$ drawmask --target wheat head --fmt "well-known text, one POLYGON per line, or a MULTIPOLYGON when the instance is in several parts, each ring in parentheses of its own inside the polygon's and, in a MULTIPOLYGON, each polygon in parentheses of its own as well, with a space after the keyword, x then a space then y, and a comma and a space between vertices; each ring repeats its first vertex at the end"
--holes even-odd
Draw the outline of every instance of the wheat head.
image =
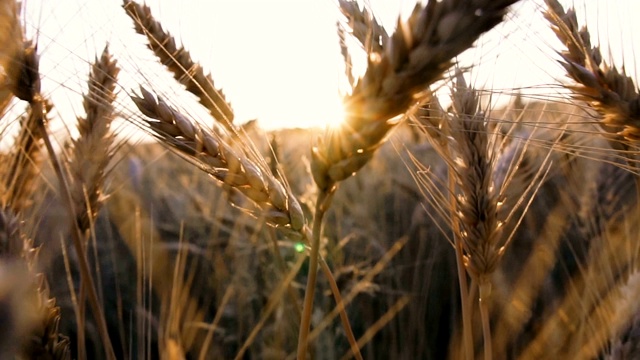
POLYGON ((251 160, 248 154, 239 153, 221 139, 221 136, 212 131, 203 128, 199 125, 168 105, 161 97, 156 100, 150 92, 141 87, 141 97, 133 96, 132 98, 139 110, 148 118, 147 123, 156 138, 181 154, 185 155, 203 170, 222 183, 233 188, 243 194, 263 209, 265 221, 274 226, 287 227, 296 232, 302 232, 305 225, 305 218, 300 205, 297 200, 270 172, 251 160))
MULTIPOLYGON (((417 102, 416 98, 451 67, 453 58, 471 46, 479 36, 501 22, 509 6, 518 0, 484 1, 469 2, 454 0, 430 1, 425 5, 417 4, 407 21, 398 20, 397 29, 377 51, 373 47, 368 55, 366 72, 353 89, 352 93, 343 99, 347 117, 337 130, 329 130, 317 142, 312 151, 312 173, 317 186, 322 190, 326 190, 355 173, 366 164, 389 132, 397 123, 393 118, 404 113, 417 102)), ((341 2, 343 8, 352 2, 341 2)), ((353 13, 348 8, 345 13, 353 13)), ((374 43, 383 39, 373 39, 374 43)))
POLYGON ((148 38, 148 45, 163 65, 167 67, 174 75, 175 79, 185 86, 187 90, 198 97, 202 105, 209 110, 213 118, 233 133, 234 129, 233 123, 234 113, 221 90, 215 88, 213 80, 210 74, 205 75, 202 67, 193 61, 188 51, 183 47, 177 47, 174 37, 164 30, 159 22, 155 20, 148 6, 139 4, 134 1, 124 0, 124 8, 127 14, 133 19, 136 31, 148 38))

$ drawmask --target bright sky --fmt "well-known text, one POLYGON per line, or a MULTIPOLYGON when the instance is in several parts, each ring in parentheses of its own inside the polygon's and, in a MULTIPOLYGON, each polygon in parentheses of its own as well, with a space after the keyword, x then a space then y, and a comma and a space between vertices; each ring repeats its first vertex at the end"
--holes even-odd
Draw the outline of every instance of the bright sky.
MULTIPOLYGON (((239 121, 258 118, 263 127, 270 128, 318 125, 341 118, 339 90, 344 78, 336 31, 337 5, 331 0, 148 0, 154 14, 173 35, 184 43, 195 59, 212 73, 217 86, 222 88, 233 106, 239 121)), ((41 1, 27 0, 28 31, 32 35, 38 31, 45 90, 51 93, 58 109, 72 108, 75 114, 83 114, 79 93, 86 87, 87 59, 92 60, 108 40, 111 45, 111 50, 123 68, 120 79, 124 89, 136 89, 139 82, 145 84, 196 115, 201 114, 194 100, 175 96, 176 90, 166 87, 173 82, 144 47, 145 40, 133 32, 131 20, 124 14, 119 0, 95 1, 75 0, 41 1)), ((464 63, 483 64, 470 73, 477 87, 512 90, 521 86, 544 86, 543 92, 548 92, 553 77, 562 78, 559 66, 552 61, 554 55, 549 46, 560 48, 540 13, 540 1, 525 1, 503 26, 460 59, 464 63)), ((581 23, 586 20, 592 33, 603 39, 606 46, 611 46, 615 59, 621 59, 620 54, 625 53, 628 71, 635 75, 633 47, 622 48, 622 42, 633 44, 633 33, 640 33, 640 22, 631 21, 631 14, 637 14, 640 6, 638 1, 578 0, 570 3, 576 5, 581 23)), ((371 0, 372 7, 387 26, 393 29, 399 9, 410 9, 413 1, 371 0)))

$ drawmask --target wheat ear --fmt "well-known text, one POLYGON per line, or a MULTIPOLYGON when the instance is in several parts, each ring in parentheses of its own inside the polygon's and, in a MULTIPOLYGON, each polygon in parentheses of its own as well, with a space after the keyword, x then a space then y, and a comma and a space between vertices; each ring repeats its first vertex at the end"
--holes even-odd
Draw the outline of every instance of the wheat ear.
POLYGON ((165 66, 174 74, 175 79, 185 86, 187 90, 198 97, 202 105, 209 110, 214 119, 220 123, 233 133, 235 132, 233 124, 234 114, 230 104, 226 100, 222 91, 215 88, 213 80, 210 74, 205 75, 202 67, 193 61, 188 51, 183 47, 177 47, 174 37, 164 30, 159 22, 154 19, 148 6, 139 4, 133 1, 124 0, 124 8, 127 14, 133 19, 136 31, 148 38, 150 48, 161 62, 165 66))
MULTIPOLYGON (((323 190, 330 189, 335 183, 347 178, 364 166, 396 123, 389 120, 403 113, 416 102, 416 96, 441 77, 444 71, 451 67, 453 58, 470 47, 479 36, 501 22, 509 6, 518 0, 476 1, 472 4, 466 1, 456 0, 437 1, 433 0, 424 5, 418 3, 406 21, 398 20, 397 29, 376 52, 374 48, 368 55, 368 66, 364 75, 355 86, 351 95, 345 96, 344 103, 347 116, 342 125, 336 130, 328 131, 313 148, 312 172, 317 186, 323 190)), ((353 2, 341 2, 343 8, 353 2)))
POLYGON ((71 177, 71 196, 74 203, 74 208, 78 225, 82 232, 86 231, 95 219, 99 210, 102 187, 104 181, 105 171, 113 152, 112 145, 114 139, 109 127, 113 119, 113 102, 115 98, 114 92, 119 69, 105 46, 100 58, 95 60, 90 73, 88 91, 84 98, 84 106, 86 117, 78 119, 79 138, 73 141, 73 149, 71 155, 69 169, 71 177))
POLYGON ((567 86, 573 93, 575 98, 586 102, 602 115, 600 122, 601 126, 605 131, 619 135, 623 139, 630 141, 636 141, 640 139, 640 96, 632 79, 625 74, 624 67, 620 72, 615 66, 611 66, 603 61, 599 48, 591 45, 590 35, 586 26, 579 29, 574 9, 565 10, 557 0, 545 0, 547 4, 547 9, 544 14, 551 25, 558 38, 567 49, 560 53, 562 59, 561 63, 567 73, 577 84, 567 86))
POLYGON ((161 98, 155 99, 150 92, 141 87, 141 97, 133 96, 133 101, 141 112, 151 119, 147 123, 154 135, 162 142, 186 156, 188 160, 197 162, 198 166, 218 181, 233 188, 242 193, 263 209, 265 219, 270 225, 283 227, 287 227, 296 232, 302 232, 305 225, 305 219, 299 203, 285 188, 277 179, 255 162, 250 160, 247 154, 239 153, 221 139, 219 135, 202 127, 171 107, 161 98))
POLYGON ((476 279, 485 278, 495 270, 502 252, 501 248, 498 215, 498 187, 493 184, 493 172, 495 156, 494 141, 487 126, 485 115, 479 108, 479 99, 475 90, 468 87, 460 74, 457 78, 452 97, 452 115, 449 122, 451 134, 458 157, 455 173, 459 190, 456 207, 460 221, 462 238, 466 260, 465 264, 471 276, 476 279))
POLYGON ((497 187, 493 182, 492 172, 495 156, 494 147, 484 114, 479 107, 479 100, 475 91, 467 87, 462 75, 458 75, 452 96, 453 115, 450 120, 451 135, 455 143, 458 158, 454 171, 460 193, 456 198, 457 204, 451 204, 456 213, 451 219, 458 224, 453 225, 456 246, 461 243, 464 256, 464 264, 469 274, 479 285, 479 302, 484 341, 484 359, 491 359, 493 355, 491 334, 488 309, 488 304, 491 293, 491 275, 495 270, 504 251, 498 216, 498 198, 497 187))
POLYGON ((463 338, 465 342, 465 355, 469 358, 473 358, 472 345, 467 342, 472 339, 471 326, 471 301, 466 282, 466 273, 480 286, 479 303, 483 329, 485 358, 491 358, 493 353, 488 313, 488 304, 491 293, 491 275, 495 270, 504 251, 498 207, 500 193, 493 174, 496 156, 496 136, 491 133, 485 113, 481 110, 477 91, 467 86, 462 74, 458 73, 452 88, 450 111, 444 111, 434 94, 415 113, 411 115, 425 133, 431 144, 448 166, 448 198, 436 188, 432 188, 431 182, 420 181, 431 198, 440 217, 450 223, 453 239, 452 243, 456 253, 458 278, 461 285, 461 300, 463 316, 463 338), (448 212, 444 209, 448 202, 448 212))
MULTIPOLYGON (((11 304, 4 303, 8 296, 12 296, 12 290, 5 288, 7 279, 11 283, 10 278, 14 280, 24 280, 23 284, 12 289, 21 300, 10 319, 3 322, 3 331, 7 331, 1 338, 8 339, 14 338, 15 343, 10 346, 20 346, 19 352, 22 357, 31 359, 36 358, 44 358, 56 360, 70 360, 69 339, 58 332, 60 317, 60 309, 56 305, 56 299, 50 297, 48 284, 43 274, 38 272, 38 249, 33 247, 33 241, 25 236, 22 232, 19 219, 13 215, 9 208, 0 209, 0 273, 8 269, 2 267, 13 262, 17 266, 11 267, 11 274, 0 274, 0 302, 4 307, 11 304)), ((0 356, 4 353, 0 344, 0 356)))
MULTIPOLYGON (((16 140, 5 180, 5 193, 2 201, 15 212, 19 213, 27 207, 33 190, 32 186, 37 175, 38 167, 41 159, 40 154, 42 146, 42 133, 39 128, 39 124, 42 120, 43 116, 42 112, 29 105, 26 115, 21 118, 20 131, 16 140)), ((11 93, 23 100, 29 100, 33 91, 31 81, 39 82, 38 75, 33 73, 37 67, 37 58, 35 46, 28 40, 23 45, 23 49, 19 52, 11 63, 10 72, 11 77, 9 81, 11 93)), ((46 112, 50 110, 51 104, 45 103, 46 112)))

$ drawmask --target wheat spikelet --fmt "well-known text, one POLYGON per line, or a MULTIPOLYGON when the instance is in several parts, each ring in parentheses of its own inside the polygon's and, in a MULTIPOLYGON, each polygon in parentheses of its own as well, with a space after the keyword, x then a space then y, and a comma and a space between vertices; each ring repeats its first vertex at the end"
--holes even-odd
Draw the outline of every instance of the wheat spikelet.
POLYGON ((342 13, 347 19, 347 25, 351 33, 362 45, 368 53, 372 52, 379 52, 383 51, 382 47, 388 40, 389 36, 386 30, 377 20, 367 6, 360 7, 358 3, 350 0, 339 0, 339 6, 342 13))
POLYGON ((388 41, 389 36, 386 30, 377 20, 367 6, 360 7, 357 2, 346 0, 339 0, 339 6, 342 13, 347 19, 346 25, 342 22, 337 22, 341 51, 345 65, 345 72, 350 86, 354 87, 356 83, 352 70, 352 60, 347 41, 347 33, 350 33, 362 46, 367 54, 373 52, 379 53, 382 52, 382 45, 388 41))
POLYGON ((77 222, 80 229, 84 232, 95 219, 99 210, 101 190, 105 175, 104 171, 113 154, 113 135, 110 131, 110 126, 114 117, 112 104, 115 98, 114 90, 119 69, 109 53, 106 46, 100 58, 95 60, 90 75, 88 92, 84 97, 85 118, 78 118, 79 139, 73 140, 73 148, 70 160, 69 170, 71 175, 71 196, 75 205, 74 209, 77 215, 77 222))
POLYGON ((545 0, 548 6, 545 15, 557 36, 566 48, 561 54, 562 59, 561 63, 570 78, 577 82, 577 85, 570 85, 566 87, 573 91, 575 98, 586 102, 600 113, 602 127, 605 131, 619 135, 623 139, 634 141, 640 139, 640 96, 632 79, 625 74, 624 67, 620 72, 615 66, 611 66, 603 61, 599 48, 591 45, 590 35, 586 26, 579 29, 575 12, 572 8, 566 12, 560 3, 556 0, 545 0))
POLYGON ((465 1, 449 0, 445 1, 430 1, 425 5, 417 4, 407 21, 398 20, 397 29, 382 46, 382 50, 369 52, 367 70, 354 88, 352 94, 343 99, 347 116, 340 128, 326 133, 313 148, 312 171, 316 183, 321 190, 330 189, 335 183, 347 178, 364 166, 396 123, 390 119, 405 112, 416 101, 415 97, 440 77, 452 64, 452 59, 471 46, 479 36, 501 22, 508 6, 518 0, 478 1, 471 4, 465 1))
MULTIPOLYGON (((452 170, 456 183, 455 211, 452 217, 440 210, 440 216, 450 222, 458 219, 461 226, 458 234, 462 240, 466 260, 465 265, 471 276, 476 279, 492 273, 496 268, 502 252, 501 248, 504 242, 501 238, 501 228, 499 200, 504 201, 501 187, 495 174, 497 151, 496 147, 497 137, 490 132, 488 115, 480 109, 480 100, 476 90, 467 86, 464 78, 460 72, 452 86, 452 104, 449 112, 443 109, 435 95, 429 95, 429 100, 422 105, 410 116, 426 134, 433 147, 452 170)), ((445 196, 439 196, 440 201, 445 201, 445 196)), ((431 193, 437 189, 425 189, 431 193)))
POLYGON ((154 19, 148 6, 142 6, 134 1, 124 0, 123 6, 127 13, 134 21, 135 28, 138 33, 147 36, 149 42, 148 46, 165 66, 174 74, 175 79, 185 86, 187 90, 198 97, 201 104, 207 108, 215 120, 219 122, 233 133, 234 129, 233 125, 234 113, 221 90, 216 89, 210 74, 205 75, 201 66, 193 61, 188 51, 182 47, 177 46, 174 38, 162 28, 161 24, 154 19))
POLYGON ((150 92, 141 87, 141 97, 132 97, 139 110, 150 119, 147 123, 156 138, 187 157, 214 178, 244 194, 263 209, 265 220, 270 224, 276 226, 285 226, 296 232, 302 232, 305 225, 304 215, 298 202, 285 188, 281 183, 258 164, 250 160, 247 154, 239 153, 226 143, 216 134, 203 128, 174 109, 161 99, 156 100, 150 92))

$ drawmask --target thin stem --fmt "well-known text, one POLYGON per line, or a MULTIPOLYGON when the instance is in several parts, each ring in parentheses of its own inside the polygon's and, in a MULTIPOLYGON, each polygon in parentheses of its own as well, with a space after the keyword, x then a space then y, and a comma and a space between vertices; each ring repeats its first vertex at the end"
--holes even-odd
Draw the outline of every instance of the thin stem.
POLYGON ((223 311, 231 299, 234 294, 235 289, 231 284, 226 290, 217 308, 216 314, 213 320, 210 324, 207 324, 208 329, 199 354, 198 360, 206 360, 207 351, 208 351, 214 339, 214 333, 222 317, 223 311))
POLYGON ((328 191, 319 190, 316 205, 316 212, 313 220, 310 259, 307 283, 305 293, 304 303, 301 321, 299 330, 297 356, 298 360, 303 360, 306 358, 308 343, 308 338, 312 313, 317 276, 320 241, 322 223, 326 209, 325 202, 331 195, 328 191))
POLYGON ((78 359, 87 359, 85 330, 86 326, 86 287, 85 283, 81 281, 79 286, 78 295, 76 319, 77 325, 76 325, 78 334, 77 339, 78 345, 77 343, 78 359))
POLYGON ((492 340, 488 307, 489 298, 491 293, 491 282, 488 280, 482 280, 479 289, 480 296, 479 297, 479 304, 482 326, 483 331, 484 349, 484 360, 492 360, 492 340))
POLYGON ((341 321, 351 348, 353 356, 358 360, 363 360, 360 350, 360 346, 359 346, 351 328, 349 320, 345 310, 345 305, 340 293, 340 291, 328 265, 325 260, 321 256, 320 263, 323 271, 329 282, 340 316, 341 321))
MULTIPOLYGON (((271 245, 273 246, 273 250, 274 256, 276 260, 277 265, 280 269, 281 275, 285 276, 287 273, 287 266, 279 251, 279 246, 276 237, 275 232, 273 228, 269 227, 268 236, 271 241, 271 245)), ((290 283, 287 286, 287 293, 294 307, 297 321, 301 318, 302 311, 299 303, 299 299, 296 293, 290 283)))
POLYGON ((455 181, 454 170, 450 164, 448 174, 449 199, 453 232, 456 257, 456 264, 459 283, 461 303, 461 307, 463 326, 463 342, 465 357, 468 360, 474 359, 474 350, 472 332, 471 310, 466 306, 469 298, 467 281, 463 255, 463 247, 460 235, 460 231, 456 209, 457 208, 455 195, 455 181))

